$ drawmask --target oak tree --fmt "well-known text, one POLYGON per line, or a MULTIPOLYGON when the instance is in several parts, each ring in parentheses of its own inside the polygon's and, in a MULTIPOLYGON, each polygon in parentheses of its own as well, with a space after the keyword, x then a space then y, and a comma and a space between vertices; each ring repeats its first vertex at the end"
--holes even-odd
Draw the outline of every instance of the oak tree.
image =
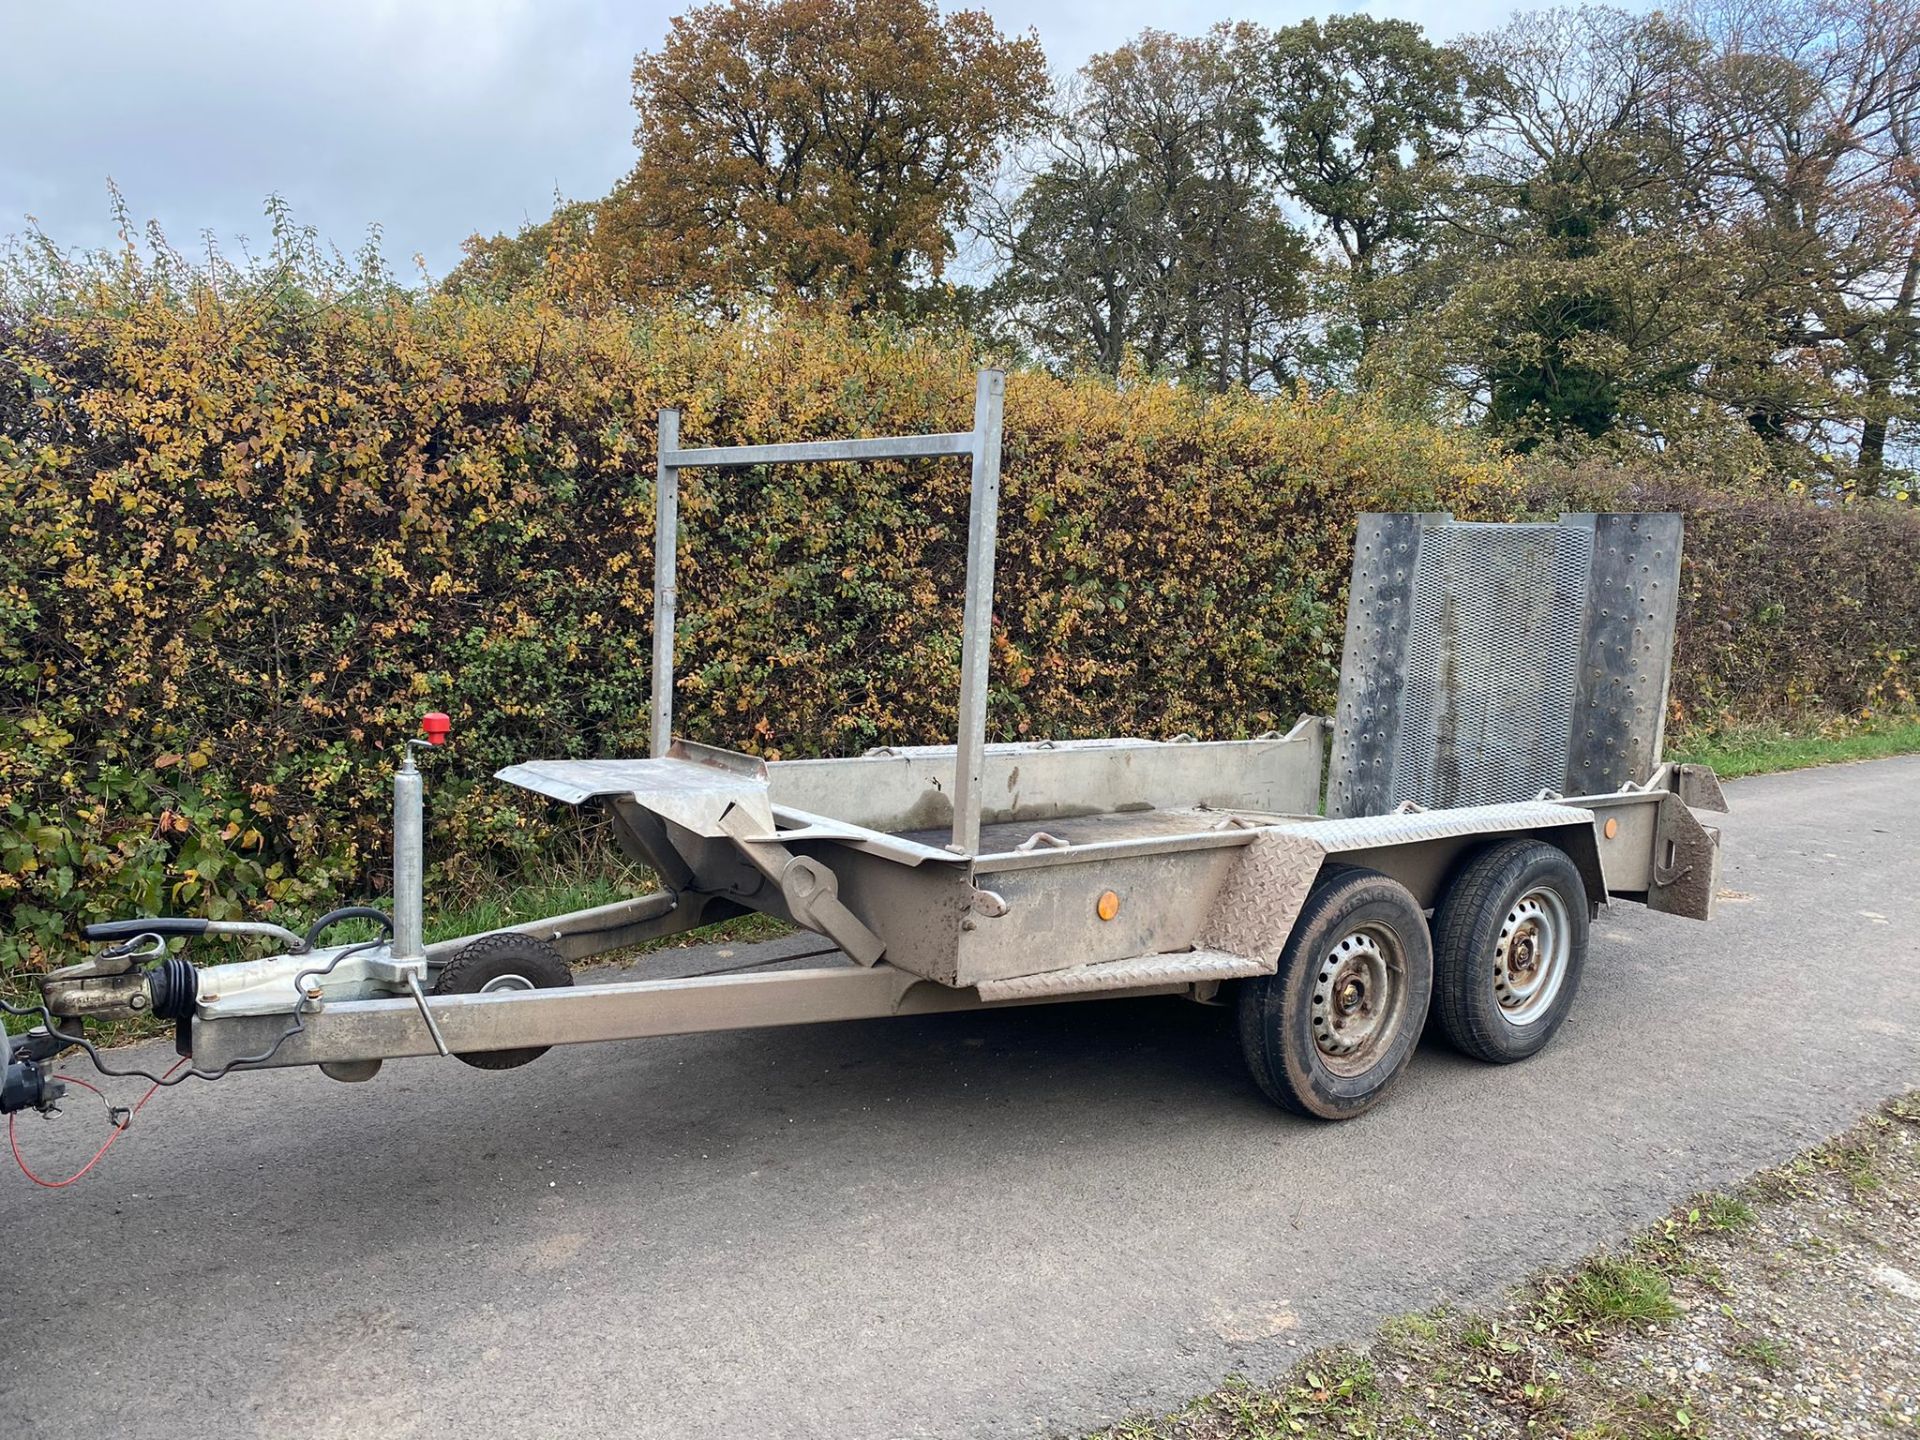
POLYGON ((1416 24, 1358 14, 1306 21, 1277 30, 1263 49, 1263 88, 1279 184, 1314 220, 1338 253, 1363 352, 1382 320, 1369 286, 1392 250, 1418 242, 1431 227, 1426 185, 1433 170, 1458 156, 1469 122, 1468 67, 1459 51, 1430 43, 1416 24))
POLYGON ((1219 26, 1200 38, 1185 38, 1154 31, 1087 63, 1062 109, 1039 171, 998 227, 1009 268, 998 290, 1042 353, 1115 371, 1131 356, 1151 370, 1174 373, 1216 389, 1288 379, 1292 328, 1304 308, 1305 242, 1280 211, 1253 60, 1261 35, 1253 26, 1219 26))
POLYGON ((909 309, 955 254, 955 236, 999 157, 1041 116, 1047 80, 1040 44, 1030 35, 1007 38, 980 10, 942 14, 930 0, 729 0, 697 7, 674 19, 662 48, 638 57, 633 72, 639 158, 632 174, 602 209, 597 245, 632 289, 722 296, 735 292, 845 301, 856 309, 909 309))

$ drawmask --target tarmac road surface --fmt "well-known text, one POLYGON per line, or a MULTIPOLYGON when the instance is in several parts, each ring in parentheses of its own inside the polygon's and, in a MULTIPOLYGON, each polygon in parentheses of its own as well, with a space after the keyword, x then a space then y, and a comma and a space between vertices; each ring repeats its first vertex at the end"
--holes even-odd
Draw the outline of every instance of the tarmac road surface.
MULTIPOLYGON (((91 1176, 57 1193, 0 1171, 0 1429, 23 1437, 428 1436, 1028 1436, 1066 1433, 1184 1400, 1233 1372, 1269 1376, 1311 1347, 1444 1298, 1469 1301, 1619 1237, 1689 1194, 1779 1160, 1920 1078, 1920 756, 1731 784, 1720 919, 1704 926, 1623 906, 1603 913, 1574 1016, 1549 1051, 1517 1068, 1487 1069, 1429 1043, 1386 1105, 1347 1126, 1312 1125, 1270 1108, 1241 1069, 1227 1014, 1175 1000, 1134 1000, 559 1049, 525 1070, 491 1074, 436 1060, 401 1061, 364 1086, 294 1070, 189 1084, 159 1096, 91 1176)), ((49 1170, 86 1158, 105 1126, 80 1096, 56 1125, 21 1117, 21 1146, 49 1170)), ((653 966, 728 963, 682 950, 653 966)))

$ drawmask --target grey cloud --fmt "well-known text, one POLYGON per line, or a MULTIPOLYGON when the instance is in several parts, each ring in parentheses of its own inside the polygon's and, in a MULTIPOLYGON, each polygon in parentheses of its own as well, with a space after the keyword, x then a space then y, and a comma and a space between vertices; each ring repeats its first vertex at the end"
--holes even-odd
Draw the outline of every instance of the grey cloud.
MULTIPOLYGON (((118 182, 136 219, 157 218, 179 245, 210 229, 230 251, 247 235, 257 249, 267 231, 261 205, 270 192, 285 196, 297 219, 350 250, 372 222, 383 226, 386 254, 404 275, 417 251, 437 275, 458 261, 461 239, 544 216, 556 191, 572 198, 602 194, 631 162, 629 72, 633 54, 658 43, 679 3, 620 4, 598 0, 254 0, 0 0, 0 135, 0 233, 21 228, 30 214, 62 245, 99 246, 113 239, 105 183, 118 182)), ((1172 9, 1140 0, 1070 0, 1031 7, 987 0, 1004 29, 1036 28, 1061 72, 1149 26, 1192 31, 1228 14, 1215 4, 1172 9)), ((1504 8, 1467 0, 1430 13, 1417 6, 1371 7, 1421 20, 1442 36, 1496 22, 1504 8)), ((1294 4, 1242 11, 1232 17, 1284 24, 1316 9, 1294 4)))

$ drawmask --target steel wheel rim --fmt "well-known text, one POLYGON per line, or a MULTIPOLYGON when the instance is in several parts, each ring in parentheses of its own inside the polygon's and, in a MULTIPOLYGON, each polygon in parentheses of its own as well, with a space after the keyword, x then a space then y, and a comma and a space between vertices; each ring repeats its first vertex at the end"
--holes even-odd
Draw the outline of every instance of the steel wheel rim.
POLYGON ((1323 1063, 1334 1073, 1345 1076, 1361 1075, 1378 1063, 1397 1035, 1407 1007, 1407 970, 1404 946, 1389 926, 1363 925, 1339 939, 1322 957, 1315 979, 1312 1003, 1312 1020, 1315 1043, 1323 1063))
POLYGON ((485 993, 510 990, 532 990, 537 988, 532 980, 518 974, 510 973, 494 977, 482 985, 477 993, 485 993))
POLYGON ((1557 891, 1545 887, 1526 892, 1517 900, 1502 923, 1494 958, 1494 990, 1503 1019, 1518 1027, 1536 1022, 1550 1011, 1564 983, 1569 966, 1572 932, 1565 900, 1557 891))

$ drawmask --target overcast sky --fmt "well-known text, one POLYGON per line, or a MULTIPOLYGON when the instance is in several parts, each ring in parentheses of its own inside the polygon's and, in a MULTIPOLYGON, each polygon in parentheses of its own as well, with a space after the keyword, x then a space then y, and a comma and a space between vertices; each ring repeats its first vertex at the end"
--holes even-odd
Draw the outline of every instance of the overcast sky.
MULTIPOLYGON (((62 246, 97 246, 112 240, 106 181, 118 182, 136 219, 158 218, 177 244, 211 229, 230 251, 267 233, 261 203, 272 192, 284 196, 298 219, 350 251, 373 222, 383 226, 387 256, 404 276, 417 252, 436 275, 456 264, 463 237, 512 228, 549 212, 553 196, 598 197, 632 164, 629 66, 636 51, 657 47, 677 0, 0 0, 0 234, 24 229, 30 215, 62 246)), ((1281 25, 1313 13, 1360 8, 1421 21, 1437 39, 1499 23, 1513 0, 1443 0, 1439 5, 1284 4, 1238 8, 1203 0, 1174 9, 1143 0, 984 0, 1005 31, 1034 26, 1059 73, 1153 25, 1192 33, 1226 17, 1281 25)))

